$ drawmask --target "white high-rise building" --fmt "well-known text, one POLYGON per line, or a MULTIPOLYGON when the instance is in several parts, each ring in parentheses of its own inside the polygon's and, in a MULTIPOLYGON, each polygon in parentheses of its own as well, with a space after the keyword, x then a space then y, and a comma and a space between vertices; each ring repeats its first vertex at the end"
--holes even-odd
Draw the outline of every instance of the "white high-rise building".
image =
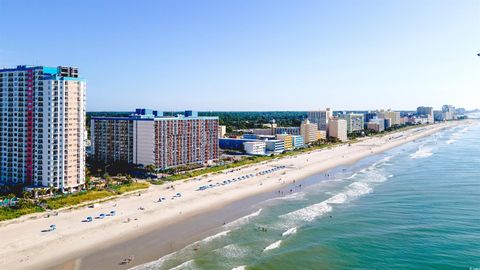
POLYGON ((85 184, 85 118, 86 82, 78 77, 78 69, 70 67, 18 66, 14 68, 0 68, 0 185, 20 185, 24 187, 52 187, 63 191, 80 189, 85 184))

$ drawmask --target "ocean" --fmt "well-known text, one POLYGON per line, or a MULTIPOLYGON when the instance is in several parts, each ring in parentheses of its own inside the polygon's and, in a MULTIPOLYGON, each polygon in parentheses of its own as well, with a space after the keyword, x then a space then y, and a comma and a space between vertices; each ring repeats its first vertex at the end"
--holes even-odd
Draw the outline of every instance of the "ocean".
POLYGON ((251 214, 223 226, 217 234, 194 243, 176 252, 149 263, 135 267, 136 270, 165 269, 203 269, 207 270, 224 269, 387 269, 480 269, 480 125, 476 123, 452 128, 361 161, 353 165, 322 173, 290 186, 295 192, 257 204, 251 214))

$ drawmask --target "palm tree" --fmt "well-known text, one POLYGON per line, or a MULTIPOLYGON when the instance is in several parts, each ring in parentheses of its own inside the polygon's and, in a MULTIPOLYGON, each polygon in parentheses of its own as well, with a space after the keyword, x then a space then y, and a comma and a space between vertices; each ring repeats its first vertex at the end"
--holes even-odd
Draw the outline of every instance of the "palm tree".
POLYGON ((31 192, 27 191, 24 191, 23 194, 22 193, 24 199, 31 199, 33 197, 31 192))
POLYGON ((105 183, 105 187, 108 188, 112 180, 112 179, 108 173, 105 173, 104 175, 105 183))

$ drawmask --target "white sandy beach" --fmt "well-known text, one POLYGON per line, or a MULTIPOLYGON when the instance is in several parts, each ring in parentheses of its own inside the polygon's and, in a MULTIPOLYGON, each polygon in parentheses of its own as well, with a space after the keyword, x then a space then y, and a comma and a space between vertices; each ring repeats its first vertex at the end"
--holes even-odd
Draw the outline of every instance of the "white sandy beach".
POLYGON ((199 180, 181 181, 173 183, 175 190, 166 189, 167 185, 151 187, 140 196, 127 196, 103 203, 95 208, 83 208, 60 212, 58 216, 26 220, 18 223, 6 222, 0 223, 0 269, 44 269, 74 258, 89 250, 105 247, 127 237, 131 237, 153 228, 158 228, 159 224, 171 224, 190 216, 207 211, 258 193, 272 191, 306 177, 344 164, 348 164, 370 155, 379 153, 413 140, 430 135, 444 128, 460 124, 462 122, 453 122, 412 129, 381 137, 367 138, 349 146, 345 145, 248 166, 234 171, 210 175, 199 180), (270 169, 276 166, 286 167, 264 175, 260 175, 237 182, 201 191, 195 191, 199 186, 211 184, 270 169), (108 213, 112 210, 117 211, 115 216, 87 223, 82 221, 88 216, 96 217, 101 213, 108 213), (58 228, 51 232, 41 232, 47 228, 54 223, 58 228), (183 195, 179 198, 171 199, 178 191, 183 195), (166 197, 164 202, 156 202, 159 197, 166 197), (141 206, 145 210, 138 210, 141 206), (124 223, 129 218, 130 222, 124 223))

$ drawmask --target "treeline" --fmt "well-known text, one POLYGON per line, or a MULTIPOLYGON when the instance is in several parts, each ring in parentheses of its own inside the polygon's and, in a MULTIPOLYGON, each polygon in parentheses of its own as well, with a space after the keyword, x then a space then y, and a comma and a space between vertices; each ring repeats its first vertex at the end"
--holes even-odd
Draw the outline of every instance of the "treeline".
MULTIPOLYGON (((211 112, 199 112, 199 116, 218 116, 220 121, 220 125, 224 125, 227 126, 227 132, 231 132, 233 130, 240 129, 261 128, 263 124, 269 123, 274 119, 278 126, 300 126, 301 121, 307 117, 307 112, 293 111, 277 111, 255 112, 246 111, 242 112, 223 112, 213 111, 211 112)), ((87 127, 90 128, 90 119, 94 116, 119 117, 128 116, 132 112, 87 112, 87 127)), ((185 113, 180 111, 178 112, 164 112, 165 117, 185 113)))
POLYGON ((307 118, 307 112, 287 111, 269 111, 267 112, 202 112, 198 115, 207 116, 218 116, 221 125, 227 125, 227 132, 231 130, 240 129, 261 128, 263 124, 270 123, 273 119, 278 126, 300 126, 302 119, 307 118))

